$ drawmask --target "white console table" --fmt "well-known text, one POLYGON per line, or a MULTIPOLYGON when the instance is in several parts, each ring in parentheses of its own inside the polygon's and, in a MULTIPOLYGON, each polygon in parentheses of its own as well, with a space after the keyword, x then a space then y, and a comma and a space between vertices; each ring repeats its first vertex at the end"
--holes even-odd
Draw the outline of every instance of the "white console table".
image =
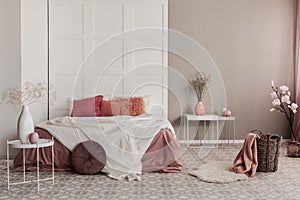
MULTIPOLYGON (((206 123, 207 121, 212 122, 216 122, 216 128, 212 127, 211 128, 211 133, 212 139, 218 140, 218 135, 220 124, 221 121, 227 122, 232 121, 233 123, 233 143, 235 143, 235 122, 236 118, 233 116, 230 117, 220 116, 212 114, 199 115, 189 114, 185 114, 184 117, 184 140, 186 141, 190 140, 189 135, 189 123, 192 121, 199 121, 199 122, 203 121, 204 129, 205 131, 206 127, 206 123)), ((229 144, 230 133, 229 128, 229 124, 228 127, 228 142, 229 144)))

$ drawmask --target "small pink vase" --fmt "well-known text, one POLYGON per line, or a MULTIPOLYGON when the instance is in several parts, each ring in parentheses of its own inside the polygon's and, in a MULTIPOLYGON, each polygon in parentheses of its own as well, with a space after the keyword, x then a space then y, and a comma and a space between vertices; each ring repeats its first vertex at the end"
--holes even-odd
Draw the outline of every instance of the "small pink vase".
POLYGON ((204 115, 205 113, 205 108, 202 101, 200 101, 196 104, 195 108, 195 111, 196 115, 204 115))
POLYGON ((231 112, 230 110, 226 110, 224 113, 224 116, 229 117, 230 117, 232 113, 231 112))
POLYGON ((31 144, 37 144, 38 143, 39 137, 38 133, 34 132, 29 135, 29 140, 31 144))

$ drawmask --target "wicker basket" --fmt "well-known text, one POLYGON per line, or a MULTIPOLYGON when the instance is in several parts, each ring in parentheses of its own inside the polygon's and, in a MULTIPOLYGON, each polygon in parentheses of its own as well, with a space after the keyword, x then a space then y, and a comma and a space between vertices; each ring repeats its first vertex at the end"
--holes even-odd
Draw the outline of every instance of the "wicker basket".
POLYGON ((261 130, 254 130, 250 132, 258 132, 259 138, 255 139, 257 140, 257 144, 258 162, 257 172, 273 172, 277 171, 278 167, 278 161, 279 153, 282 137, 278 135, 274 134, 268 134, 264 133, 263 134, 261 130))

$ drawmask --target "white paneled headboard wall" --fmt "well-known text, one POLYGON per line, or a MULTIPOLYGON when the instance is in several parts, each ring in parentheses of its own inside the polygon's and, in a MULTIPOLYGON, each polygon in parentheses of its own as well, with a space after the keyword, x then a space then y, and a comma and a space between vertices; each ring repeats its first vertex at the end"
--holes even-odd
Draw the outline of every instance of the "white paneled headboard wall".
POLYGON ((102 93, 106 99, 110 96, 126 96, 151 95, 151 102, 150 107, 157 105, 167 114, 168 104, 168 57, 167 53, 168 39, 167 35, 168 21, 168 0, 49 0, 49 82, 57 94, 57 100, 49 108, 49 114, 50 118, 67 115, 69 110, 68 101, 69 97, 78 98, 86 97, 102 93))

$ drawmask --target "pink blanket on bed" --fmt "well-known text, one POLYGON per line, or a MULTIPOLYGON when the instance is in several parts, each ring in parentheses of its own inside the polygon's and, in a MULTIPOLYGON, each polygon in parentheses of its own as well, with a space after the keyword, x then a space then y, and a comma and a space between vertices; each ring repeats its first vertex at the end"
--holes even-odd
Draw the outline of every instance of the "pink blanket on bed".
MULTIPOLYGON (((152 142, 142 159, 143 172, 157 171, 162 172, 182 172, 182 165, 180 145, 178 141, 174 137, 169 129, 162 129, 155 137, 152 142)), ((63 145, 58 141, 54 138, 54 153, 55 171, 74 171, 71 163, 71 152, 63 145)), ((52 166, 51 153, 51 147, 40 148, 40 171, 50 171, 52 166)), ((26 166, 26 170, 31 171, 36 170, 36 149, 26 149, 25 155, 26 166)), ((14 161, 14 167, 16 171, 23 171, 23 164, 22 149, 16 157, 14 161)), ((52 136, 45 130, 38 128, 36 130, 39 134, 39 138, 46 138, 51 139, 52 136)))

